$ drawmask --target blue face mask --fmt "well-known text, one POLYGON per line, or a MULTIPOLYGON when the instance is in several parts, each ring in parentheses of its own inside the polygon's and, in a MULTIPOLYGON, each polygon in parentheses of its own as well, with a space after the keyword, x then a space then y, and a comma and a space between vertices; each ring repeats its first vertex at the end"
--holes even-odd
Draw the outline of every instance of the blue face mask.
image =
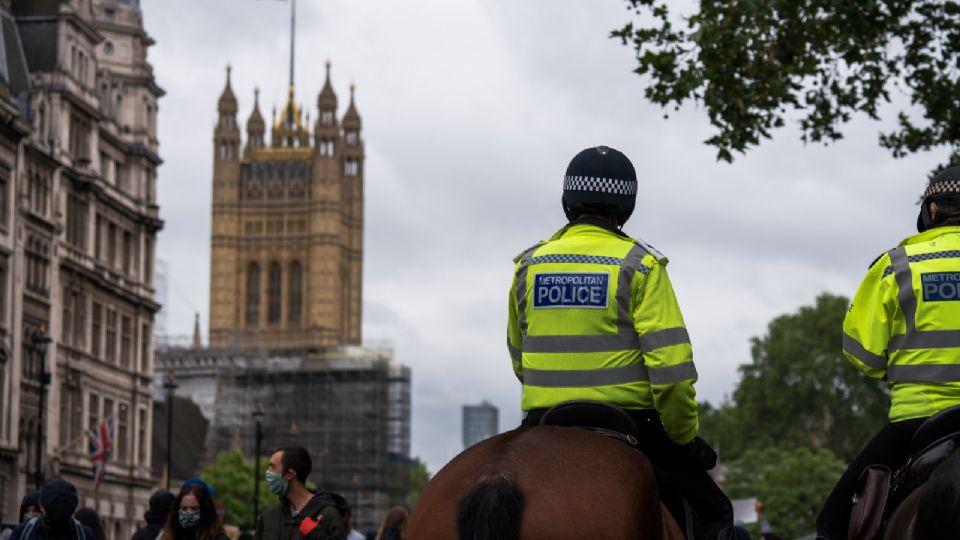
POLYGON ((276 495, 283 496, 287 491, 289 484, 287 480, 283 479, 282 475, 269 470, 265 472, 266 483, 269 490, 276 495))
POLYGON ((178 513, 178 520, 181 527, 187 529, 194 527, 200 523, 200 511, 188 511, 180 510, 178 513))

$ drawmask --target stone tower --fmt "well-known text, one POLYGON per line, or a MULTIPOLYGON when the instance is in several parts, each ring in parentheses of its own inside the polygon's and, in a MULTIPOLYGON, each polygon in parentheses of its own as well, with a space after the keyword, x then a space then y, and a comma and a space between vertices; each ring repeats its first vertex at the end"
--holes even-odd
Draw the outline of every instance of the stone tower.
POLYGON ((309 119, 295 100, 293 85, 289 87, 286 105, 274 117, 268 145, 265 137, 266 125, 259 108, 259 93, 255 90, 253 108, 246 124, 246 143, 243 147, 237 121, 238 103, 231 87, 229 66, 225 86, 218 103, 218 120, 214 129, 211 265, 210 343, 211 347, 272 348, 307 348, 361 344, 363 196, 363 143, 360 137, 361 123, 351 87, 350 103, 341 121, 337 117, 337 98, 330 81, 330 63, 326 63, 326 80, 317 100, 318 111, 311 138, 309 119))

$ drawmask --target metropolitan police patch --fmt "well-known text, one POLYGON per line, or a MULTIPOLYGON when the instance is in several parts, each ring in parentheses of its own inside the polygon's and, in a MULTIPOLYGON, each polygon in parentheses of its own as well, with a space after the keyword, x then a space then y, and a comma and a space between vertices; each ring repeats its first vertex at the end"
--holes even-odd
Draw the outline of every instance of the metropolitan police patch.
POLYGON ((546 273, 534 275, 534 308, 606 308, 609 288, 609 275, 605 273, 546 273))
POLYGON ((955 301, 960 300, 960 272, 934 272, 932 273, 921 273, 921 281, 924 301, 955 301))

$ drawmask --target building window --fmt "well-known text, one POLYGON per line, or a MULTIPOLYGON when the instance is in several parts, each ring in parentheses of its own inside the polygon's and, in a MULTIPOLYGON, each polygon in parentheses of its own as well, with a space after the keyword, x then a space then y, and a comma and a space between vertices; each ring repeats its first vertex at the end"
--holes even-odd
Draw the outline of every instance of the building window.
POLYGON ((141 336, 140 343, 141 347, 140 364, 140 372, 150 374, 151 372, 150 362, 151 342, 150 324, 143 323, 141 327, 141 336))
POLYGON ((122 367, 129 369, 131 366, 132 342, 132 325, 131 318, 125 315, 121 319, 121 331, 120 354, 120 362, 122 367))
POLYGON ((91 354, 95 357, 99 357, 101 353, 102 331, 102 305, 94 301, 92 305, 91 330, 91 354))
POLYGON ((6 323, 8 319, 7 316, 8 279, 7 262, 6 258, 0 258, 0 323, 6 323))
POLYGON ((281 309, 281 269, 279 263, 272 261, 269 271, 268 294, 268 323, 276 323, 280 321, 281 309))
POLYGON ((321 112, 321 124, 326 126, 333 125, 334 121, 334 112, 331 110, 325 110, 321 112))
POLYGON ((86 247, 87 233, 87 225, 89 209, 87 203, 75 195, 70 192, 67 199, 67 222, 66 235, 68 243, 81 250, 85 251, 86 247))
POLYGON ((69 150, 76 164, 83 164, 90 161, 90 146, 89 142, 90 128, 90 123, 83 119, 77 115, 71 115, 70 122, 70 127, 69 150))
POLYGON ((62 325, 62 341, 67 344, 72 343, 73 332, 74 314, 76 309, 77 297, 77 292, 68 288, 64 288, 62 325))
POLYGON ((69 449, 77 449, 78 437, 81 433, 82 413, 82 397, 79 386, 74 384, 65 383, 61 385, 60 408, 60 415, 61 419, 60 426, 60 446, 69 449))
POLYGON ((151 237, 144 238, 144 274, 143 278, 144 282, 148 284, 152 283, 153 271, 153 243, 151 237))
POLYGON ((147 412, 145 408, 138 409, 137 428, 138 433, 137 440, 137 463, 141 465, 148 465, 146 452, 147 444, 147 412))
POLYGON ((348 146, 356 146, 358 139, 358 135, 356 131, 347 131, 345 139, 348 146))
POLYGON ((35 214, 45 217, 48 215, 48 211, 51 185, 51 180, 45 172, 33 167, 28 170, 27 186, 30 209, 35 214))
POLYGON ((260 294, 260 273, 258 263, 250 263, 248 268, 247 281, 246 310, 246 323, 251 326, 259 324, 260 294))
POLYGON ((105 359, 111 363, 116 363, 116 349, 117 327, 117 314, 116 310, 108 308, 106 314, 106 328, 105 359))
POLYGON ((302 316, 303 288, 302 277, 302 268, 299 262, 295 261, 290 265, 289 280, 289 314, 288 319, 291 324, 299 324, 302 316))
POLYGON ((353 159, 345 160, 344 167, 344 174, 347 176, 357 176, 359 173, 359 162, 353 159))
POLYGON ((8 191, 10 183, 11 171, 8 167, 0 164, 0 227, 4 228, 8 227, 9 213, 8 207, 9 195, 8 191))
POLYGON ((128 453, 129 449, 129 406, 123 402, 118 405, 117 430, 117 457, 119 462, 124 463, 128 461, 129 457, 128 453))
POLYGON ((121 255, 122 259, 122 270, 125 275, 130 275, 132 266, 133 252, 133 239, 131 233, 128 231, 123 231, 122 236, 122 251, 121 255))
POLYGON ((45 242, 35 237, 29 236, 25 248, 26 282, 26 288, 31 292, 46 297, 49 293, 48 285, 49 281, 48 275, 49 269, 49 248, 45 242))
POLYGON ((88 430, 96 430, 99 424, 99 396, 91 392, 88 397, 88 408, 87 412, 88 420, 88 430))

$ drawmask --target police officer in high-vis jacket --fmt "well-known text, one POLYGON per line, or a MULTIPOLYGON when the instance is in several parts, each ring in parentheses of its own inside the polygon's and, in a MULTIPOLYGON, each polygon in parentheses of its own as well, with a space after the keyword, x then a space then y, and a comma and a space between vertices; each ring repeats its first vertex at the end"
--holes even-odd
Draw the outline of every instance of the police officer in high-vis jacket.
POLYGON ((908 237, 873 263, 858 290, 843 322, 843 353, 856 367, 872 378, 888 382, 891 399, 889 421, 850 464, 832 491, 817 519, 817 534, 829 540, 846 538, 853 497, 862 471, 871 464, 882 464, 894 470, 906 462, 914 433, 927 418, 946 408, 960 405, 960 244, 960 167, 954 166, 941 171, 930 182, 924 194, 917 225, 919 234, 908 237))
POLYGON ((536 425, 546 409, 569 400, 594 400, 612 404, 628 411, 641 429, 640 446, 650 460, 669 475, 670 484, 680 491, 697 513, 708 539, 733 537, 731 503, 706 472, 716 464, 716 453, 699 437, 694 383, 697 379, 689 337, 666 269, 667 259, 650 245, 627 236, 620 229, 634 210, 637 187, 636 171, 626 156, 613 148, 601 146, 584 150, 572 159, 565 174, 562 204, 569 223, 548 239, 518 255, 509 300, 508 347, 516 375, 522 383, 522 408, 525 412, 524 425, 536 425))

